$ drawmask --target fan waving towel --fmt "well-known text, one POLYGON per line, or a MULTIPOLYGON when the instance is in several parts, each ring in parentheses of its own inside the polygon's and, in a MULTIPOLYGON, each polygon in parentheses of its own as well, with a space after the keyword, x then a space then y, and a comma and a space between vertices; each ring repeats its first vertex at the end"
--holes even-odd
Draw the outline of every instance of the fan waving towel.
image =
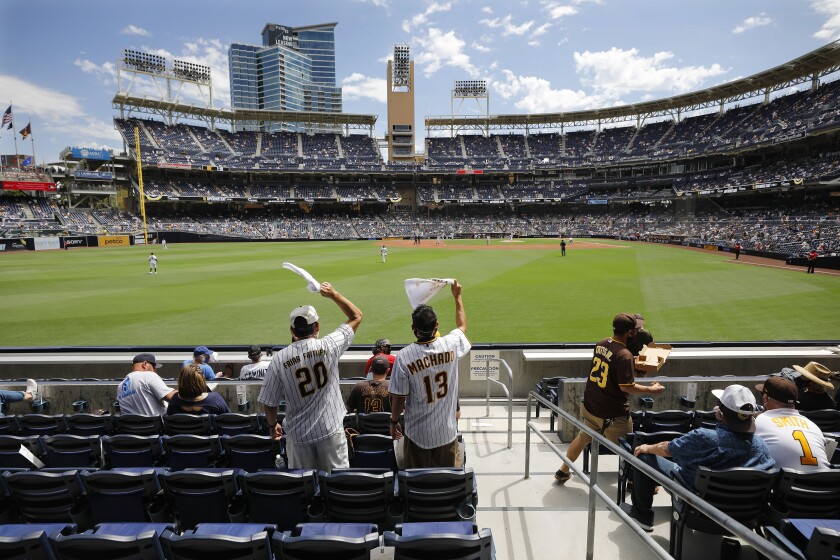
POLYGON ((308 272, 303 269, 296 266, 288 262, 283 262, 282 267, 295 273, 299 275, 304 278, 307 282, 307 288, 310 292, 317 293, 320 291, 320 283, 315 280, 308 272))
POLYGON ((431 300, 444 286, 454 284, 454 279, 428 279, 412 278, 405 280, 405 290, 412 308, 414 308, 431 300))

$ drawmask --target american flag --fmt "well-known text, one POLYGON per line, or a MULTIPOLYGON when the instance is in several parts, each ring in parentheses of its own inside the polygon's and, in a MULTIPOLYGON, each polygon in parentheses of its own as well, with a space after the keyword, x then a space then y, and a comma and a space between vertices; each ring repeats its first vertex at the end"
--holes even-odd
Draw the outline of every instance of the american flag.
POLYGON ((4 113, 2 119, 2 124, 0 124, 0 128, 8 124, 8 128, 12 129, 12 106, 10 105, 4 113))

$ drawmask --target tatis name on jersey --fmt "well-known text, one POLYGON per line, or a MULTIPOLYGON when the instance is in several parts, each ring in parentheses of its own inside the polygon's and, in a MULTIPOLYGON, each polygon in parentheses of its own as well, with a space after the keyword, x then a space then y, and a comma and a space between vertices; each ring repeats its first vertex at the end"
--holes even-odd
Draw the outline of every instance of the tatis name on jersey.
POLYGON ((785 416, 781 417, 771 418, 772 422, 778 427, 780 428, 788 426, 789 427, 794 427, 809 428, 810 426, 807 419, 801 416, 785 416))
POLYGON ((434 354, 430 354, 416 360, 416 361, 407 363, 406 366, 408 370, 412 375, 417 373, 419 371, 432 367, 441 365, 455 361, 455 352, 452 351, 434 354))
POLYGON ((595 349, 595 354, 597 354, 603 356, 608 360, 610 360, 612 356, 613 352, 608 349, 608 347, 602 346, 596 346, 595 349))

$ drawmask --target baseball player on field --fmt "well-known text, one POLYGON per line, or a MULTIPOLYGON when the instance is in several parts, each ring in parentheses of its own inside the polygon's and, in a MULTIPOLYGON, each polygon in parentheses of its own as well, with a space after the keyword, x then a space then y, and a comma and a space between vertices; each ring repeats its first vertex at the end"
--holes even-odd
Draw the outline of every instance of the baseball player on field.
POLYGON ((320 285, 320 294, 336 303, 348 320, 324 338, 319 339, 319 317, 314 307, 308 305, 295 308, 290 315, 290 327, 292 343, 274 355, 267 369, 258 400, 263 405, 268 425, 272 427, 272 437, 277 439, 285 432, 288 469, 315 469, 330 472, 335 468, 345 468, 349 466, 346 438, 344 433, 343 422, 346 411, 340 390, 338 360, 351 344, 363 317, 362 312, 350 301, 333 289, 330 283, 325 282, 320 285), (286 417, 282 426, 277 424, 277 408, 282 401, 286 401, 286 417))
POLYGON ((465 335, 466 327, 466 317, 461 295, 461 285, 455 280, 450 289, 455 300, 455 329, 445 336, 439 336, 437 317, 433 309, 426 305, 419 305, 412 314, 412 328, 417 341, 403 349, 397 355, 393 369, 389 391, 391 395, 391 435, 396 439, 403 438, 403 433, 399 423, 399 416, 405 409, 404 468, 451 467, 461 466, 457 437, 456 410, 458 406, 458 360, 470 350, 471 344, 465 335))
POLYGON ((383 263, 385 263, 387 258, 388 252, 388 251, 387 247, 383 244, 381 248, 381 258, 383 263))
POLYGON ((770 376, 764 383, 755 386, 762 396, 765 411, 755 418, 755 433, 763 438, 778 468, 786 468, 804 471, 810 471, 830 468, 825 447, 825 438, 820 428, 807 418, 799 413, 795 408, 798 396, 798 389, 794 382, 782 376, 770 376))

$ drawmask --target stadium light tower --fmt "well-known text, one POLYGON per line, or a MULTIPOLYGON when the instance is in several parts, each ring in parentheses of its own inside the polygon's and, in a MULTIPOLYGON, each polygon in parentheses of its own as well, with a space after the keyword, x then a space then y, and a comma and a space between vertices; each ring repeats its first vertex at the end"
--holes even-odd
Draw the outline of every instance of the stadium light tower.
MULTIPOLYGON (((456 80, 453 88, 451 92, 451 110, 453 121, 456 115, 463 115, 467 113, 462 112, 464 102, 468 99, 474 99, 478 113, 484 113, 489 122, 489 91, 487 85, 487 80, 456 80), (458 107, 456 113, 456 100, 458 100, 458 107)), ((485 135, 489 134, 489 128, 484 128, 485 135)), ((468 112, 474 116, 475 110, 468 112)), ((454 138, 454 127, 451 132, 454 138)))
POLYGON ((175 103, 181 102, 185 87, 193 86, 205 107, 213 108, 213 92, 210 67, 185 61, 172 59, 171 63, 164 57, 156 54, 128 49, 124 49, 122 55, 117 62, 118 95, 129 96, 132 88, 150 84, 154 87, 161 101, 175 103))
POLYGON ((414 81, 414 63, 410 56, 409 44, 395 44, 393 60, 387 62, 388 148, 388 161, 413 161, 415 150, 414 120, 415 116, 414 81))

